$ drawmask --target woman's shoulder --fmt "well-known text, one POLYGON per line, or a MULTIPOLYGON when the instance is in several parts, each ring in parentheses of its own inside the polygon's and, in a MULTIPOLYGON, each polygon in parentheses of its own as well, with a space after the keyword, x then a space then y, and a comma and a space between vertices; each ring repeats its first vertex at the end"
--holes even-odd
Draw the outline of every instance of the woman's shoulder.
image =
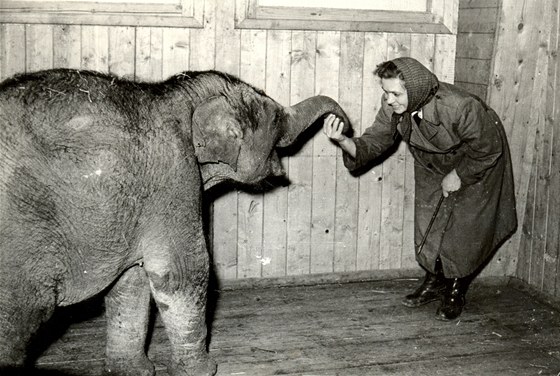
POLYGON ((435 96, 435 103, 437 107, 441 110, 445 108, 455 111, 462 108, 467 107, 471 103, 476 105, 482 101, 474 95, 467 91, 455 85, 447 83, 441 82, 439 89, 435 96))

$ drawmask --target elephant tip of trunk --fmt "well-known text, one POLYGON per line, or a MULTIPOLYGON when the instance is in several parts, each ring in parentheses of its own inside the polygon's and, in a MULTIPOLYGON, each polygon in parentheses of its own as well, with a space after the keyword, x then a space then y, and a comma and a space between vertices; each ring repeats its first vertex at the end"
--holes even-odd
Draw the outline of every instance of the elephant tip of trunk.
POLYGON ((348 132, 351 128, 350 122, 346 114, 337 101, 328 96, 320 94, 306 99, 292 106, 283 108, 287 116, 285 116, 284 131, 280 141, 275 145, 278 147, 284 147, 288 146, 294 142, 302 132, 320 119, 331 113, 341 118, 344 123, 344 133, 348 132))

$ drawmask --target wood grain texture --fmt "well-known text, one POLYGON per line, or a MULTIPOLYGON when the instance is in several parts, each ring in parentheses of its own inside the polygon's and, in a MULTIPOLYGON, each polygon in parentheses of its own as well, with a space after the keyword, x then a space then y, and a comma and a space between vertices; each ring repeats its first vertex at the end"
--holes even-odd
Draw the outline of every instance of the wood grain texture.
POLYGON ((0 64, 0 70, 1 78, 5 79, 17 73, 21 73, 26 64, 26 58, 27 48, 21 48, 26 45, 25 25, 19 24, 0 24, 1 59, 0 64))
MULTIPOLYGON (((102 72, 108 72, 109 68, 109 27, 103 26, 91 26, 82 26, 82 59, 81 68, 83 69, 94 70, 102 72)), ((136 57, 134 61, 136 62, 136 57)))
POLYGON ((498 29, 493 68, 493 80, 489 90, 490 105, 495 108, 502 119, 510 141, 514 171, 519 223, 519 229, 515 235, 500 251, 496 257, 503 260, 504 265, 497 269, 492 264, 488 272, 513 273, 539 290, 553 296, 559 296, 557 271, 558 267, 558 186, 555 179, 558 174, 558 159, 555 150, 558 143, 558 101, 557 96, 558 80, 558 0, 548 0, 540 2, 517 2, 504 0, 498 29))
MULTIPOLYGON (((555 214, 560 212, 560 195, 557 187, 560 187, 560 174, 556 173, 560 170, 560 153, 554 151, 551 156, 550 179, 550 184, 551 190, 549 195, 548 220, 547 227, 551 230, 547 232, 547 238, 546 242, 547 246, 545 257, 548 259, 545 266, 545 281, 543 290, 550 295, 560 296, 560 278, 558 274, 560 270, 560 233, 553 230, 560 227, 560 216, 555 214)), ((548 76, 551 81, 547 95, 548 104, 547 109, 550 113, 550 117, 546 120, 553 123, 553 133, 551 141, 552 150, 560 150, 560 139, 558 129, 558 119, 560 119, 560 58, 558 58, 558 53, 560 46, 560 15, 556 6, 556 14, 552 13, 553 21, 552 33, 550 43, 550 51, 556 51, 556 54, 549 54, 549 71, 548 76)))
POLYGON ((125 78, 133 79, 135 74, 135 59, 136 37, 136 29, 131 27, 111 27, 109 30, 109 72, 125 78))
POLYGON ((25 32, 25 47, 26 53, 24 66, 26 71, 34 71, 53 68, 53 25, 27 25, 25 32))
POLYGON ((496 0, 487 2, 468 0, 460 0, 459 4, 457 40, 454 81, 459 86, 483 99, 487 99, 488 87, 491 78, 492 60, 498 24, 498 18, 500 14, 501 0, 496 0))
POLYGON ((81 26, 77 25, 55 25, 53 31, 53 40, 58 42, 53 47, 53 66, 58 67, 79 69, 81 62, 81 26))
MULTIPOLYGON (((355 283, 216 291, 213 299, 215 310, 211 319, 210 354, 218 365, 218 376, 233 375, 326 375, 412 375, 494 375, 499 376, 556 375, 560 370, 560 311, 532 296, 526 291, 508 283, 476 282, 468 293, 468 303, 459 321, 443 322, 434 319, 437 302, 413 310, 400 305, 401 298, 417 286, 419 279, 402 279, 355 283)), ((101 375, 104 358, 105 322, 101 307, 91 304, 81 309, 67 309, 59 313, 46 341, 39 344, 45 350, 39 353, 38 364, 40 369, 63 372, 70 375, 95 376, 101 375)), ((157 376, 166 376, 170 352, 169 343, 160 320, 156 317, 148 352, 155 363, 157 376)))

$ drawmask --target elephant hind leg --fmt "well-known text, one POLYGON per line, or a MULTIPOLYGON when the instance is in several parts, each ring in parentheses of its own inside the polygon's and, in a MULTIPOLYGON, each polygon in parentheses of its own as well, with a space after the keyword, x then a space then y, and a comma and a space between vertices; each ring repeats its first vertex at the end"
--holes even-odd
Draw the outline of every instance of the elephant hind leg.
POLYGON ((146 334, 148 330, 150 303, 150 290, 148 280, 144 270, 139 266, 135 266, 125 272, 111 289, 105 299, 107 323, 106 368, 105 374, 110 375, 129 376, 151 376, 155 374, 153 363, 146 357, 145 346, 146 334))
MULTIPOLYGON (((209 260, 208 255, 202 246, 190 248, 186 246, 177 248, 185 254, 175 260, 172 255, 180 254, 178 250, 167 255, 154 252, 145 258, 145 267, 147 271, 153 296, 158 308, 171 344, 172 354, 172 362, 168 368, 169 374, 175 376, 213 376, 216 372, 216 364, 208 355, 206 339, 207 335, 206 314, 206 302, 208 279, 209 260), (189 271, 176 267, 182 264, 191 266, 189 271)), ((181 242, 176 238, 175 245, 181 242)))

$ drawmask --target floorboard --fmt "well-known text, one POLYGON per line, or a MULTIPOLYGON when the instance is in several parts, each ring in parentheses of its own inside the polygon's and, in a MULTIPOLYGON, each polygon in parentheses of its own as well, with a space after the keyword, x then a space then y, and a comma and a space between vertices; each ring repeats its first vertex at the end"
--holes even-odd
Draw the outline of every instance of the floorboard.
MULTIPOLYGON (((560 375, 560 311, 514 286, 476 282, 467 295, 468 305, 458 321, 442 322, 434 319, 437 302, 413 310, 400 305, 401 297, 414 289, 419 282, 411 279, 394 280, 322 285, 230 290, 216 292, 210 300, 215 303, 211 319, 210 355, 218 362, 218 376, 236 376, 299 375, 303 376, 404 375, 560 375)), ((105 332, 102 306, 98 300, 60 311, 35 347, 37 369, 49 376, 100 376, 103 369, 105 332)), ((168 376, 165 366, 169 358, 170 349, 162 322, 155 316, 148 353, 156 366, 157 376, 168 376)))

